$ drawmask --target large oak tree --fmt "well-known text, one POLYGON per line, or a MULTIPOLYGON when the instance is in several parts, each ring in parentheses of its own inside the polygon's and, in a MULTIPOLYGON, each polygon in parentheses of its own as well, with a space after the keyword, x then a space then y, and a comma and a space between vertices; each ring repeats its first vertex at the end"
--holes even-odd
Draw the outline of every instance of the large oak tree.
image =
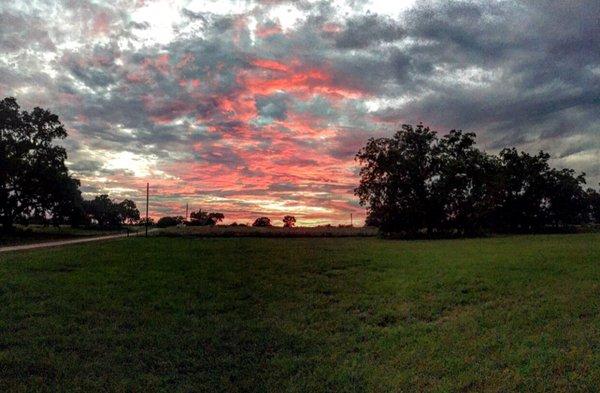
POLYGON ((63 147, 54 144, 55 141, 66 137, 67 133, 58 116, 47 110, 37 107, 30 112, 21 110, 15 98, 8 97, 0 101, 0 219, 3 230, 11 230, 15 221, 35 217, 45 219, 51 218, 55 223, 81 216, 81 194, 79 190, 79 181, 70 175, 65 164, 67 154, 63 147))

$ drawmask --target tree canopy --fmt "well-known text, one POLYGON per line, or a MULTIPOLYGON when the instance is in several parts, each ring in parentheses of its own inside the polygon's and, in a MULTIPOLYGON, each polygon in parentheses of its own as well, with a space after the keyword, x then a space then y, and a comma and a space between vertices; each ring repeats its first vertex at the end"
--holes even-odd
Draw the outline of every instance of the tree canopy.
POLYGON ((253 222, 252 226, 255 227, 268 227, 272 226, 271 221, 268 217, 259 217, 253 222))
POLYGON ((286 215, 283 219, 284 227, 290 228, 296 225, 296 219, 295 217, 290 215, 286 215))
POLYGON ((184 217, 180 216, 164 216, 166 217, 162 217, 157 221, 156 226, 160 228, 163 228, 175 226, 182 224, 184 221, 184 217))
POLYGON ((190 215, 190 220, 187 225, 194 226, 211 226, 215 225, 220 222, 225 218, 224 214, 217 212, 208 212, 200 209, 196 212, 192 212, 190 215))
POLYGON ((83 201, 83 209, 88 219, 94 220, 100 228, 117 228, 126 223, 133 224, 139 220, 140 215, 135 203, 133 201, 126 199, 119 203, 115 202, 110 199, 108 195, 104 194, 95 197, 93 200, 83 201))
POLYGON ((533 155, 511 148, 502 150, 497 157, 480 150, 475 146, 475 134, 453 130, 441 138, 429 128, 420 124, 415 127, 406 124, 390 138, 371 138, 355 157, 361 165, 360 183, 355 192, 368 213, 366 223, 380 228, 385 232, 400 232, 413 237, 421 233, 471 235, 489 231, 524 232, 537 232, 549 227, 561 228, 586 222, 593 218, 592 201, 595 197, 594 190, 584 192, 585 176, 570 169, 554 169, 549 166, 550 155, 544 152, 533 155))
POLYGON ((57 224, 67 220, 77 221, 82 218, 81 211, 82 200, 79 188, 80 182, 71 176, 65 164, 67 156, 65 149, 54 144, 55 140, 65 139, 67 133, 58 116, 47 110, 37 107, 30 112, 20 110, 16 99, 9 97, 0 101, 0 219, 4 230, 10 230, 16 221, 26 221, 31 218, 48 219, 57 224))

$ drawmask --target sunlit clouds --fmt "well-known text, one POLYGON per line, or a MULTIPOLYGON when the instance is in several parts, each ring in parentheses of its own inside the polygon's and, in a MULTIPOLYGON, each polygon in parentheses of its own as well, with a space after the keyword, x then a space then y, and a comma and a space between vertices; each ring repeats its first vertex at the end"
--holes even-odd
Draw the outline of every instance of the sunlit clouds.
POLYGON ((422 121, 443 132, 455 127, 478 133, 480 145, 491 152, 512 145, 532 151, 546 149, 555 155, 555 163, 585 171, 592 187, 600 181, 600 118, 597 99, 600 95, 598 2, 530 4, 506 2, 356 1, 261 0, 223 1, 122 0, 109 2, 61 0, 4 2, 0 7, 0 95, 15 96, 24 107, 43 106, 59 114, 71 134, 66 143, 71 171, 80 179, 86 197, 104 192, 142 202, 145 183, 152 184, 152 215, 183 214, 186 206, 224 212, 227 222, 249 222, 257 216, 268 215, 277 223, 286 213, 296 215, 299 225, 348 223, 351 212, 359 223, 365 216, 352 192, 357 183, 355 153, 371 137, 390 135, 401 123, 422 121))

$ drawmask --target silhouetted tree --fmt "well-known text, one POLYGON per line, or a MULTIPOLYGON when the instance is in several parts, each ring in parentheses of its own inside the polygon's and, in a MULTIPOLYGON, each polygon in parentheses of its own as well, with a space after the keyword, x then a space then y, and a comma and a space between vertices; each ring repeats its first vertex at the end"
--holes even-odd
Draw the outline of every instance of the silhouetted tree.
POLYGON ((212 212, 214 213, 209 213, 209 217, 215 224, 220 222, 224 220, 225 217, 224 214, 216 212, 212 212))
POLYGON ((592 188, 589 188, 586 193, 586 196, 588 208, 587 221, 597 224, 600 224, 600 193, 592 188))
POLYGON ((492 230, 518 232, 534 232, 550 226, 557 228, 579 224, 587 221, 599 211, 593 207, 596 196, 593 191, 584 192, 582 186, 585 182, 584 174, 577 175, 572 169, 552 169, 548 163, 550 156, 544 152, 533 155, 512 148, 502 150, 498 156, 488 155, 475 147, 475 134, 454 130, 440 139, 428 127, 405 125, 390 138, 370 139, 355 157, 361 165, 359 186, 355 191, 362 205, 367 206, 366 224, 377 226, 385 232, 401 232, 413 237, 420 232, 470 235, 492 230))
POLYGON ((190 215, 190 220, 188 225, 195 226, 212 226, 216 224, 224 219, 224 214, 216 212, 212 213, 207 212, 200 209, 196 212, 192 212, 190 215))
POLYGON ((502 199, 497 214, 496 220, 501 229, 513 232, 529 232, 539 230, 547 221, 545 204, 547 195, 548 179, 550 168, 548 162, 550 155, 542 151, 534 156, 524 152, 519 153, 515 148, 501 150, 500 155, 502 170, 502 199))
POLYGON ((134 202, 126 199, 120 203, 117 203, 110 199, 108 195, 104 194, 95 197, 94 199, 83 203, 85 214, 92 220, 96 221, 101 228, 119 228, 124 223, 128 221, 132 224, 139 216, 139 212, 136 207, 134 202))
POLYGON ((498 160, 478 150, 475 146, 475 133, 464 133, 459 130, 453 130, 439 141, 437 152, 439 156, 431 160, 437 161, 438 172, 429 180, 432 185, 432 203, 434 211, 430 214, 430 218, 435 221, 429 225, 441 231, 455 231, 463 235, 469 235, 480 233, 488 226, 499 198, 498 191, 501 187, 498 176, 500 169, 498 160))
POLYGON ((366 146, 360 150, 356 157, 361 165, 359 187, 355 189, 355 194, 359 197, 361 205, 368 206, 367 224, 380 227, 383 231, 402 231, 413 235, 423 228, 431 229, 430 223, 439 219, 430 216, 439 216, 439 210, 430 195, 439 164, 435 145, 436 137, 434 132, 421 124, 416 127, 405 125, 391 138, 369 139, 366 146))
POLYGON ((271 224, 271 220, 267 217, 259 217, 253 222, 252 226, 255 227, 268 227, 272 226, 271 224))
POLYGON ((284 227, 290 228, 294 226, 296 223, 296 219, 295 217, 290 215, 286 215, 283 219, 284 227))
POLYGON ((585 179, 584 174, 576 175, 575 171, 571 169, 566 168, 561 170, 551 169, 547 175, 548 179, 546 184, 547 190, 543 205, 545 209, 545 217, 554 227, 565 227, 570 225, 579 224, 588 220, 589 203, 588 196, 581 186, 585 184, 585 179))
POLYGON ((145 216, 144 218, 141 218, 137 223, 138 226, 145 226, 147 220, 148 226, 154 226, 155 224, 155 223, 154 219, 150 217, 146 220, 145 216))
POLYGON ((174 226, 176 226, 183 223, 185 219, 181 216, 165 216, 167 217, 162 217, 157 221, 156 226, 160 228, 164 228, 174 226))
POLYGON ((5 98, 0 103, 0 222, 4 230, 11 230, 16 220, 31 217, 38 217, 45 221, 50 218, 54 224, 81 218, 77 208, 81 203, 81 196, 78 189, 80 183, 70 175, 65 164, 67 155, 64 147, 53 145, 55 139, 63 139, 68 135, 57 115, 36 106, 32 112, 22 111, 14 98, 5 98))
POLYGON ((123 224, 127 223, 131 225, 137 222, 140 218, 140 213, 136 206, 134 201, 128 199, 124 199, 123 201, 119 203, 119 207, 121 219, 123 224))

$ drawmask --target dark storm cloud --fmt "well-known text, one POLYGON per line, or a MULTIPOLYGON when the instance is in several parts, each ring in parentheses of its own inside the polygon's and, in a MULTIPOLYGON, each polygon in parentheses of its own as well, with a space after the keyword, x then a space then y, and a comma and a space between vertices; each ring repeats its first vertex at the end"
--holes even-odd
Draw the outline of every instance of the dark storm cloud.
POLYGON ((352 18, 347 20, 343 31, 335 37, 336 46, 343 49, 362 48, 372 45, 391 42, 401 39, 404 35, 404 31, 396 20, 389 17, 384 17, 376 15, 365 15, 352 18))
MULTIPOLYGON (((378 111, 377 115, 389 120, 394 118, 414 122, 421 121, 445 128, 463 128, 478 132, 489 148, 497 149, 514 145, 533 148, 541 146, 562 150, 569 143, 568 138, 578 135, 586 140, 597 139, 600 125, 598 102, 600 95, 600 27, 597 16, 600 12, 600 3, 593 1, 564 3, 548 2, 479 4, 473 2, 425 3, 407 12, 405 28, 410 42, 390 58, 397 81, 397 89, 407 88, 415 94, 406 103, 378 111), (553 139, 552 145, 544 142, 553 139)), ((587 170, 598 163, 578 161, 578 165, 587 170)), ((589 144, 590 149, 597 149, 597 145, 589 144)))

